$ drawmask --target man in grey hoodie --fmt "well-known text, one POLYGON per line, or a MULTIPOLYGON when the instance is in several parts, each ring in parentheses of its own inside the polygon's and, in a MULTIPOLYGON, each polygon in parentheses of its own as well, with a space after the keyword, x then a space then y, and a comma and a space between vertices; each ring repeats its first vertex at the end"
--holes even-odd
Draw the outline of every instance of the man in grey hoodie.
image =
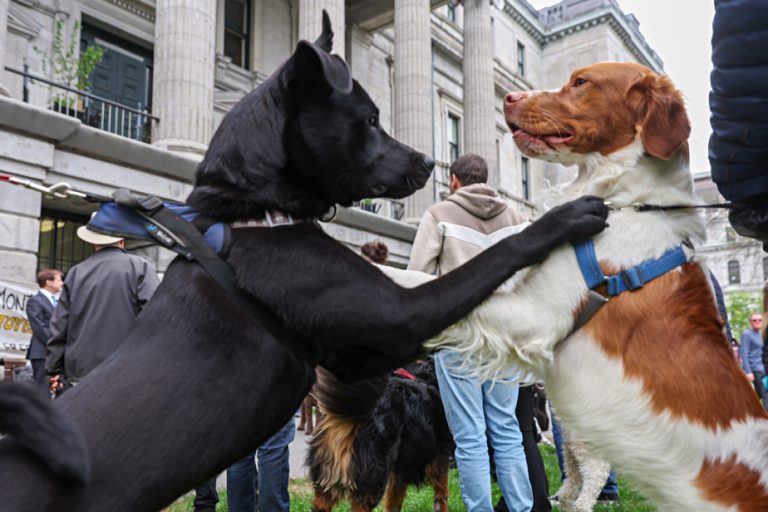
MULTIPOLYGON (((519 386, 515 379, 483 382, 462 374, 461 362, 454 352, 443 349, 436 354, 435 361, 439 388, 447 419, 456 444, 456 455, 462 499, 469 512, 489 512, 493 510, 490 480, 490 467, 486 435, 493 448, 498 482, 509 509, 515 511, 529 511, 533 503, 520 427, 515 415, 519 386)), ((528 224, 525 216, 509 208, 486 183, 488 175, 486 160, 476 155, 468 154, 457 159, 450 168, 452 194, 445 200, 430 207, 422 219, 414 243, 408 268, 438 275, 449 272, 500 240, 523 229, 528 224)))

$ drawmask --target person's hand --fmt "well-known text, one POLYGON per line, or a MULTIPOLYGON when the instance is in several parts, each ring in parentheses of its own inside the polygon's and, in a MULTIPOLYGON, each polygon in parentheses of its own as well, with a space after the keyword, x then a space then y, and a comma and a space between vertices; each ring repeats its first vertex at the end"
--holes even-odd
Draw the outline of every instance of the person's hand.
POLYGON ((751 371, 750 373, 747 373, 746 375, 749 381, 752 382, 754 381, 754 375, 751 371))
POLYGON ((743 236, 760 240, 763 244, 763 250, 768 252, 768 211, 764 206, 766 198, 765 194, 758 197, 750 199, 749 204, 739 205, 732 208, 729 213, 729 222, 738 234, 743 236))
POLYGON ((52 394, 56 394, 58 391, 63 389, 64 385, 61 379, 60 373, 55 375, 51 376, 50 380, 49 389, 52 394))

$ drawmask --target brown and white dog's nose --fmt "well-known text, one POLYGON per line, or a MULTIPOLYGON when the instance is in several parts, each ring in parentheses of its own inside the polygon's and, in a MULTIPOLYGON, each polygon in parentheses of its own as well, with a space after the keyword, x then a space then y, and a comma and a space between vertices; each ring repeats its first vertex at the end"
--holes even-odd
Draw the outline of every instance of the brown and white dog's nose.
POLYGON ((527 93, 522 91, 518 92, 510 92, 504 97, 505 105, 510 105, 515 103, 523 99, 527 96, 527 93))

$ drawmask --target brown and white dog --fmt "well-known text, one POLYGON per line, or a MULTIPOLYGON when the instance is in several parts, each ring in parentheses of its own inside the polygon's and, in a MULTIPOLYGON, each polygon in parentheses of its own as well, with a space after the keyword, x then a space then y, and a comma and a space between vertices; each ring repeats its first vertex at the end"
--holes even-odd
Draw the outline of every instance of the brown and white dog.
MULTIPOLYGON (((611 202, 616 209, 609 217, 610 228, 594 238, 595 252, 606 276, 659 256, 682 243, 690 261, 637 289, 611 298, 583 327, 571 333, 588 291, 572 248, 566 246, 552 253, 544 263, 518 274, 468 317, 428 344, 433 348, 448 346, 465 354, 465 360, 479 375, 492 376, 517 363, 537 370, 545 379, 549 396, 568 432, 596 455, 607 460, 663 511, 768 511, 768 417, 734 358, 724 335, 707 269, 697 262, 689 243, 704 237, 704 225, 694 209, 640 212, 628 206, 638 203, 665 205, 697 203, 688 166, 687 140, 690 129, 681 94, 668 78, 634 63, 599 63, 574 72, 567 84, 556 92, 511 92, 505 98, 504 113, 519 148, 528 156, 579 167, 576 180, 557 193, 558 202, 589 193, 611 202)), ((430 278, 398 273, 393 279, 414 283, 430 278)))

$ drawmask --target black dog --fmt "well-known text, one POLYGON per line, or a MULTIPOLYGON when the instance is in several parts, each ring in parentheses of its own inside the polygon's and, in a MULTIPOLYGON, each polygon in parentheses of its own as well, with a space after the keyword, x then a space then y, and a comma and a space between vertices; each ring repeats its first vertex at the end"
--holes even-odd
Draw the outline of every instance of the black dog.
POLYGON ((235 106, 220 125, 199 168, 189 202, 209 218, 224 221, 261 218, 271 209, 305 220, 288 226, 234 229, 226 262, 235 270, 240 288, 262 304, 272 317, 256 323, 198 264, 178 258, 168 269, 163 282, 119 350, 50 407, 40 399, 29 409, 19 405, 24 399, 37 400, 17 384, 0 386, 0 429, 9 435, 0 441, 0 507, 14 512, 56 510, 79 511, 148 511, 157 510, 260 445, 288 421, 312 385, 318 362, 344 380, 381 374, 418 357, 423 342, 463 316, 517 270, 542 261, 554 247, 601 231, 608 211, 598 198, 582 199, 554 210, 523 232, 502 241, 451 274, 415 289, 403 289, 323 232, 314 219, 335 204, 349 205, 352 201, 375 196, 404 197, 426 183, 434 161, 389 137, 378 124, 377 109, 363 89, 352 80, 342 59, 329 54, 333 35, 326 15, 321 36, 315 43, 301 42, 290 59, 275 74, 235 106))
POLYGON ((447 512, 449 458, 455 448, 439 395, 433 361, 410 364, 404 377, 396 375, 390 379, 388 375, 347 384, 340 383, 330 373, 320 369, 314 391, 325 415, 310 443, 307 461, 315 491, 312 512, 330 512, 341 499, 349 496, 354 512, 370 512, 384 498, 384 509, 390 512, 401 510, 408 485, 429 482, 435 491, 434 512, 447 512))

